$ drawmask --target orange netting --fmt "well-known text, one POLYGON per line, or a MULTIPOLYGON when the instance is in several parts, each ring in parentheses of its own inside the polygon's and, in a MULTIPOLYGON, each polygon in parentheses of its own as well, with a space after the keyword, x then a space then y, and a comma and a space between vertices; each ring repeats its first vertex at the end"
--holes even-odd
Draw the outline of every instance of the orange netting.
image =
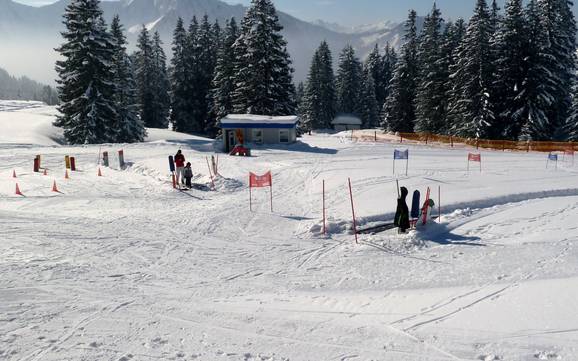
POLYGON ((357 130, 352 132, 351 138, 359 141, 370 142, 389 142, 404 143, 404 142, 447 146, 451 147, 458 146, 467 146, 485 149, 508 151, 522 151, 553 152, 578 151, 578 142, 572 142, 534 141, 518 141, 498 140, 476 139, 469 139, 451 136, 430 134, 426 133, 396 133, 395 135, 371 130, 357 130))

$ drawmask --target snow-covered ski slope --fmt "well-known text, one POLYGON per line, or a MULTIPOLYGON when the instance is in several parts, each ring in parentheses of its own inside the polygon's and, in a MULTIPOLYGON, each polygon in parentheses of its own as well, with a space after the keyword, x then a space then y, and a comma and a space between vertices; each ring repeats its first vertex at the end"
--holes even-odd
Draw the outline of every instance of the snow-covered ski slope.
POLYGON ((391 220, 397 194, 392 169, 393 150, 400 144, 357 144, 340 135, 307 135, 299 145, 254 150, 251 159, 220 155, 217 191, 174 192, 169 184, 167 157, 181 148, 193 165, 197 184, 210 185, 205 157, 214 154, 212 140, 151 129, 148 144, 64 147, 50 124, 54 111, 43 106, 18 108, 0 114, 0 360, 88 360, 92 361, 165 360, 505 360, 578 360, 578 163, 560 162, 557 170, 546 168, 546 155, 536 153, 482 152, 483 170, 466 171, 467 149, 447 149, 410 146, 409 176, 399 175, 400 185, 425 192, 428 185, 437 204, 437 186, 442 188, 442 222, 402 237, 394 231, 376 235, 361 235, 357 246, 350 231, 352 217, 346 178, 351 178, 359 224, 391 220), (269 213, 269 191, 260 188, 253 193, 255 212, 248 212, 248 172, 262 173, 273 172, 274 212, 269 213), (98 150, 113 152, 123 147, 129 168, 119 171, 116 160, 97 177, 98 150), (326 181, 330 236, 321 236, 321 181, 326 181), (64 155, 76 156, 79 170, 64 180, 64 155), (32 158, 41 153, 49 175, 32 173, 32 158), (25 196, 13 195, 16 181, 25 196), (61 193, 50 192, 55 179, 61 193))

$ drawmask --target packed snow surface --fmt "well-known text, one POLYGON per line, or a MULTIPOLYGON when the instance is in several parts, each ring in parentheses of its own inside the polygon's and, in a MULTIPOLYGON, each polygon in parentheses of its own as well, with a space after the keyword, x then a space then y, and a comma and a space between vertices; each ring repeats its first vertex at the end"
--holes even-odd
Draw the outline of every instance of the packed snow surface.
POLYGON ((219 172, 213 192, 206 159, 215 153, 212 140, 161 130, 150 130, 148 143, 130 145, 66 146, 53 126, 54 109, 37 105, 0 102, 0 213, 0 360, 87 360, 91 361, 168 360, 499 360, 578 360, 578 166, 568 157, 547 169, 545 154, 482 151, 482 173, 475 163, 466 171, 468 149, 410 146, 409 174, 405 175, 405 161, 397 161, 397 176, 392 175, 393 150, 407 145, 354 143, 345 134, 305 136, 297 145, 253 149, 253 158, 219 156, 219 172), (359 226, 391 221, 397 196, 396 179, 411 191, 419 189, 424 197, 428 185, 437 205, 441 188, 441 223, 434 222, 404 236, 393 231, 361 236, 357 245, 353 236, 347 178, 351 178, 355 209, 359 226), (192 165, 198 190, 175 192, 170 185, 167 157, 180 148, 192 165), (262 173, 273 173, 273 213, 270 209, 268 189, 253 189, 253 212, 249 212, 248 172, 262 173), (322 184, 325 179, 329 236, 322 236, 322 184), (79 170, 65 180, 64 155, 75 156, 79 170), (97 156, 103 151, 111 153, 111 168, 101 167, 102 177, 98 176, 97 156), (32 172, 32 159, 39 153, 48 175, 32 172), (122 147, 128 167, 121 171, 113 154, 122 147), (24 196, 14 195, 16 182, 24 196), (50 191, 55 180, 60 193, 50 191))

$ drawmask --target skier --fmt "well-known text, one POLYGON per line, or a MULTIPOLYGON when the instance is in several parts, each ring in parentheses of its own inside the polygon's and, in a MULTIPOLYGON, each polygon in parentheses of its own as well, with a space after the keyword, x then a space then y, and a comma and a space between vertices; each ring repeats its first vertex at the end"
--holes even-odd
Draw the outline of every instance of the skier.
POLYGON ((193 173, 191 167, 191 163, 189 162, 187 162, 186 166, 183 171, 183 176, 185 180, 186 185, 189 189, 192 188, 192 184, 191 180, 193 176, 193 173))
POLYGON ((180 148, 174 158, 175 165, 176 169, 176 179, 177 183, 181 184, 185 183, 183 175, 183 172, 185 164, 185 158, 180 148))
POLYGON ((406 198, 408 194, 408 189, 404 187, 400 187, 401 194, 397 201, 397 208, 394 223, 395 226, 399 227, 400 233, 405 233, 410 227, 409 215, 409 211, 408 207, 406 203, 406 198))

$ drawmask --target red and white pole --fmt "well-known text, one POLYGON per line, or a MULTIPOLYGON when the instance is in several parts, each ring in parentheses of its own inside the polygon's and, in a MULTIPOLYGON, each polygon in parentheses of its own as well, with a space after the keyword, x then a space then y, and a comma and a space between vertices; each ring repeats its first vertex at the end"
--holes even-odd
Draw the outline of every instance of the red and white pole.
POLYGON ((353 198, 352 194, 352 190, 351 181, 349 177, 348 179, 350 195, 352 210, 353 222, 353 226, 355 237, 356 244, 358 244, 358 237, 356 224, 356 220, 354 206, 353 198))
POLYGON ((323 235, 325 235, 327 234, 326 229, 326 216, 325 197, 325 180, 323 180, 322 193, 322 202, 323 226, 323 235))

